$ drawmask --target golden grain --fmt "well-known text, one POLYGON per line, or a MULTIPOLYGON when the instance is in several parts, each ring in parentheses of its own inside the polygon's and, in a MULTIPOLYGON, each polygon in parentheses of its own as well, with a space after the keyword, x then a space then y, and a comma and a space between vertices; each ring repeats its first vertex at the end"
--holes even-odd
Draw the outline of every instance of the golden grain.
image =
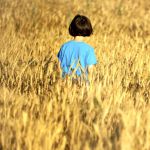
POLYGON ((128 1, 122 0, 109 0, 101 1, 97 0, 93 1, 89 0, 80 1, 58 0, 31 0, 1 0, 0 3, 0 119, 0 149, 5 150, 68 150, 150 150, 150 63, 150 57, 149 53, 150 47, 150 0, 132 0, 128 1), (85 41, 92 45, 95 49, 98 62, 96 66, 95 74, 91 86, 87 87, 84 85, 73 84, 69 81, 62 80, 58 71, 58 63, 57 54, 61 45, 72 38, 68 35, 68 26, 71 20, 78 12, 87 16, 91 19, 94 29, 94 34, 89 38, 85 38, 85 41))

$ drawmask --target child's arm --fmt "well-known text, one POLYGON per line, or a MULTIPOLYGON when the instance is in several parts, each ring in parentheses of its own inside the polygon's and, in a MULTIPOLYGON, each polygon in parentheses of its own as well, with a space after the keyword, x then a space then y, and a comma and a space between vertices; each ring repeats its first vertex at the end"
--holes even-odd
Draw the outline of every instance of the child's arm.
POLYGON ((92 50, 91 48, 91 52, 90 50, 88 57, 87 58, 87 63, 88 69, 87 67, 88 71, 88 78, 91 84, 91 82, 94 76, 95 70, 95 65, 97 62, 96 56, 94 52, 94 47, 92 50))
POLYGON ((92 80, 93 79, 93 75, 95 71, 95 69, 94 65, 89 65, 88 68, 88 77, 90 84, 92 80))
POLYGON ((60 61, 58 61, 58 72, 61 78, 62 73, 61 66, 61 65, 60 61))
POLYGON ((61 78, 62 74, 61 63, 63 60, 63 47, 62 45, 57 55, 58 61, 58 72, 61 78))

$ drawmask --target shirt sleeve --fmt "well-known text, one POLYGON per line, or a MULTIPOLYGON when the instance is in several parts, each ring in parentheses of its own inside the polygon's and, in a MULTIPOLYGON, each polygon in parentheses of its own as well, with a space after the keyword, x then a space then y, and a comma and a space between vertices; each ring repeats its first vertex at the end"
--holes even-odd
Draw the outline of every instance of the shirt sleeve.
POLYGON ((62 45, 57 55, 58 58, 60 62, 62 62, 63 56, 63 47, 62 45))
POLYGON ((96 55, 95 54, 94 49, 92 48, 89 53, 87 59, 87 63, 85 64, 89 65, 93 65, 97 63, 96 55))

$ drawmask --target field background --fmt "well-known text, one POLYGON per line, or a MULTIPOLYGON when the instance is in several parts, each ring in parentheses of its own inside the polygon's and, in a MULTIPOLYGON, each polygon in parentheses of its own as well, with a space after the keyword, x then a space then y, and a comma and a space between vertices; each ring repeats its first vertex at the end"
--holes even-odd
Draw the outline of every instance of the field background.
POLYGON ((86 0, 82 1, 74 0, 0 0, 0 150, 150 150, 150 0, 86 0), (93 81, 90 87, 76 85, 72 85, 61 80, 58 69, 58 61, 56 56, 61 45, 72 38, 68 33, 68 26, 73 17, 78 13, 88 16, 92 23, 94 29, 94 33, 90 38, 86 38, 85 41, 94 47, 98 62, 93 81))

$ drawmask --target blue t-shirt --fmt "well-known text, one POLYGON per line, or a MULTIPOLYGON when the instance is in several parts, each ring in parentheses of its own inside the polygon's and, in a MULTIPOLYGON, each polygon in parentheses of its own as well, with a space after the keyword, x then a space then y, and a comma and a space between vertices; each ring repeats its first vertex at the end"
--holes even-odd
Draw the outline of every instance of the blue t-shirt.
POLYGON ((94 52, 94 48, 88 44, 84 42, 72 40, 67 42, 62 45, 59 52, 57 56, 59 59, 61 66, 62 70, 62 74, 63 78, 66 74, 70 74, 74 73, 79 76, 83 73, 88 74, 87 69, 88 66, 91 65, 96 64, 97 62, 96 57, 94 52))

